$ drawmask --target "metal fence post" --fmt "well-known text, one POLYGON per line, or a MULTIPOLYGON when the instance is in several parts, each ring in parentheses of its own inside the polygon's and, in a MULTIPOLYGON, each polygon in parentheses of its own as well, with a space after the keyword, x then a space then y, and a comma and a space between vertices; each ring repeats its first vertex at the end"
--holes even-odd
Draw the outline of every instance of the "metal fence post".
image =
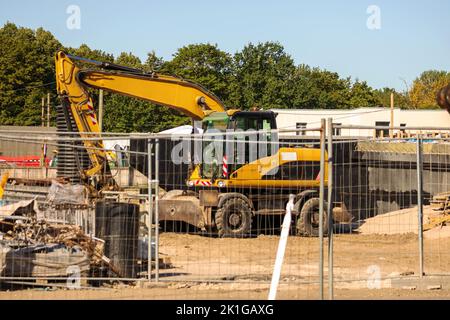
POLYGON ((416 147, 417 155, 417 192, 418 214, 418 230, 419 252, 419 267, 420 277, 423 277, 424 273, 424 268, 423 245, 423 193, 422 195, 423 187, 423 181, 422 177, 423 171, 423 163, 422 154, 423 156, 422 136, 419 134, 417 137, 417 149, 416 147))
POLYGON ((323 274, 324 265, 323 236, 323 228, 324 206, 324 187, 325 155, 325 150, 326 120, 321 118, 320 149, 321 147, 320 156, 320 180, 319 203, 319 277, 320 295, 320 299, 323 300, 324 298, 324 293, 323 291, 324 287, 323 274))
POLYGON ((159 212, 158 208, 159 194, 159 139, 155 139, 155 181, 154 179, 155 184, 155 272, 156 270, 155 281, 158 282, 159 280, 159 212))
POLYGON ((148 271, 147 269, 148 275, 148 280, 151 281, 152 265, 152 254, 151 250, 152 238, 152 222, 153 218, 152 191, 152 151, 152 145, 151 140, 149 137, 147 140, 147 164, 148 168, 147 172, 148 178, 148 214, 147 220, 148 232, 148 271))
POLYGON ((333 119, 328 117, 328 182, 328 186, 327 190, 328 194, 328 204, 327 208, 328 224, 328 282, 329 296, 329 300, 333 300, 334 296, 333 271, 333 226, 332 204, 333 178, 333 119))

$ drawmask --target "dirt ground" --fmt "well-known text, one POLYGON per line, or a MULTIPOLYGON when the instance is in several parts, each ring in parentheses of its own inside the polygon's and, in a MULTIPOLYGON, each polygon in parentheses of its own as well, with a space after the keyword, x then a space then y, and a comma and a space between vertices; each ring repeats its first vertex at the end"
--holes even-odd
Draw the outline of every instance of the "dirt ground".
MULTIPOLYGON (((173 267, 160 270, 160 284, 143 283, 136 286, 121 285, 113 288, 84 289, 76 290, 37 288, 21 290, 0 291, 0 299, 266 299, 279 240, 279 236, 260 236, 247 239, 214 238, 188 234, 162 233, 160 237, 161 254, 170 257, 173 267)), ((365 234, 342 234, 334 236, 334 265, 335 299, 450 299, 450 291, 446 286, 439 290, 428 290, 392 287, 391 279, 418 275, 419 266, 417 234, 410 233, 393 235, 365 234)), ((319 299, 318 281, 319 269, 319 240, 315 238, 307 238, 292 236, 288 241, 278 295, 278 299, 319 299)), ((425 274, 450 274, 450 237, 438 237, 424 238, 425 274)), ((324 272, 326 284, 328 272, 327 261, 328 239, 325 238, 324 272)), ((329 290, 325 286, 325 297, 329 290)))

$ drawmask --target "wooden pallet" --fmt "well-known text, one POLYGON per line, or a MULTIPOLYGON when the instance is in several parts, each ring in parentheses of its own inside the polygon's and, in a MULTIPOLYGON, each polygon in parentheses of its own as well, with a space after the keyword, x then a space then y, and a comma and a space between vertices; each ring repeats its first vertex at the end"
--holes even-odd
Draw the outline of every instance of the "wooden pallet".
POLYGON ((433 198, 430 202, 430 206, 434 211, 438 211, 438 215, 430 217, 429 222, 423 226, 423 230, 426 231, 436 227, 441 226, 445 224, 450 223, 450 192, 444 192, 433 196, 433 198))
POLYGON ((430 205, 433 210, 446 211, 450 209, 450 192, 444 192, 446 193, 441 193, 434 196, 432 200, 430 201, 430 205))

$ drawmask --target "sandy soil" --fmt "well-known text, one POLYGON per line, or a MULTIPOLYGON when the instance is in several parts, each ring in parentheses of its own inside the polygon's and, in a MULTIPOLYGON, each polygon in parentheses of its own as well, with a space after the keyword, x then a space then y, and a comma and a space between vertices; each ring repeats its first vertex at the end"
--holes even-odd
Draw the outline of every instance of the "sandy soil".
MULTIPOLYGON (((250 239, 223 239, 184 234, 162 233, 160 238, 161 252, 171 257, 173 268, 160 270, 161 285, 128 287, 124 286, 99 290, 53 290, 33 289, 9 291, 0 291, 0 299, 187 299, 266 299, 274 261, 279 240, 279 236, 261 236, 250 239)), ((359 234, 335 235, 334 240, 334 270, 336 299, 364 299, 368 298, 381 299, 450 298, 450 290, 406 290, 389 288, 385 279, 410 274, 418 274, 418 254, 417 235, 409 233, 395 235, 359 234), (381 278, 380 289, 369 289, 373 276, 378 273, 381 278)), ((282 299, 318 299, 318 281, 319 243, 318 238, 306 238, 291 236, 288 241, 278 297, 282 299)), ((441 274, 450 272, 450 237, 436 237, 432 239, 425 239, 425 273, 441 274)), ((328 273, 327 257, 325 253, 325 277, 328 273)), ((325 252, 327 252, 327 239, 325 239, 325 252)))
MULTIPOLYGON (((418 233, 418 210, 416 206, 412 208, 409 208, 378 215, 374 217, 366 219, 357 231, 362 234, 395 234, 418 233)), ((428 206, 424 206, 424 224, 428 221, 429 216, 435 212, 428 206)))
MULTIPOLYGON (((418 235, 418 211, 417 207, 409 208, 378 215, 374 217, 366 219, 357 230, 360 234, 389 234, 387 235, 414 233, 418 235)), ((435 239, 450 237, 450 226, 440 226, 424 232, 424 238, 435 239)), ((430 206, 424 206, 423 211, 423 223, 425 226, 429 221, 430 217, 438 216, 441 212, 433 210, 430 206)))

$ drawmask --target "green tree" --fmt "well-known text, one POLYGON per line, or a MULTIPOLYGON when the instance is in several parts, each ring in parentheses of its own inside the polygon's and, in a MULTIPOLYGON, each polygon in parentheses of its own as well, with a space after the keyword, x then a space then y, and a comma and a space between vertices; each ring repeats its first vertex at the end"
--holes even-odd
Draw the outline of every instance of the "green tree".
POLYGON ((236 80, 232 83, 231 88, 230 101, 236 106, 243 109, 247 109, 256 106, 264 109, 277 108, 287 108, 291 105, 292 91, 292 87, 295 70, 294 60, 284 51, 283 46, 276 42, 266 42, 255 45, 251 43, 245 46, 242 51, 238 52, 234 55, 234 72, 236 80))
POLYGON ((156 51, 152 51, 147 54, 147 58, 146 61, 143 66, 144 67, 144 71, 149 72, 159 72, 164 63, 164 62, 163 58, 157 56, 155 52, 156 51))
POLYGON ((35 31, 31 29, 19 27, 12 23, 6 23, 0 30, 0 124, 11 125, 39 125, 41 122, 41 98, 48 93, 52 93, 52 101, 55 97, 54 53, 63 46, 55 39, 51 33, 40 28, 35 31))
POLYGON ((290 108, 327 109, 342 109, 350 107, 349 100, 351 96, 350 88, 351 84, 350 78, 341 79, 337 73, 310 67, 306 65, 300 65, 295 69, 293 95, 290 108))
POLYGON ((378 101, 374 93, 374 90, 364 81, 360 81, 357 79, 352 85, 350 91, 350 95, 349 104, 350 108, 374 107, 378 106, 378 101))
POLYGON ((394 106, 397 108, 407 109, 410 108, 410 104, 408 94, 408 92, 398 92, 394 89, 385 87, 386 88, 378 89, 374 90, 374 95, 376 99, 377 103, 378 106, 383 107, 390 107, 391 102, 391 93, 393 93, 394 97, 394 106))
POLYGON ((193 81, 203 86, 208 90, 212 92, 225 102, 229 102, 230 88, 230 82, 233 81, 232 72, 232 57, 227 53, 218 49, 217 45, 208 44, 192 44, 181 48, 173 55, 173 59, 162 66, 161 71, 165 73, 173 74, 182 78, 193 81))
MULTIPOLYGON (((92 49, 84 43, 79 48, 64 48, 51 33, 41 28, 34 30, 17 26, 8 22, 0 30, 0 124, 31 125, 41 125, 41 100, 47 93, 51 93, 52 105, 57 101, 55 84, 54 55, 56 51, 62 49, 74 55, 105 62, 113 62, 150 72, 173 74, 200 84, 220 97, 228 106, 246 109, 256 106, 266 109, 273 108, 311 108, 338 109, 377 106, 390 107, 390 94, 394 94, 395 106, 403 108, 436 108, 436 92, 450 82, 450 73, 445 71, 428 70, 415 79, 409 92, 397 92, 392 88, 373 89, 364 81, 341 78, 338 73, 302 65, 296 66, 281 44, 274 42, 259 43, 255 45, 251 43, 232 56, 211 44, 191 44, 178 49, 170 61, 165 61, 153 51, 148 53, 146 60, 142 61, 131 52, 121 53, 115 60, 113 55, 100 50, 92 49)), ((191 122, 186 116, 172 109, 136 99, 112 93, 105 93, 104 130, 125 132, 136 131, 158 131, 191 122)), ((90 89, 95 103, 99 90, 90 89)), ((77 60, 79 67, 93 67, 77 60)))
POLYGON ((132 54, 131 52, 127 53, 123 52, 115 59, 115 63, 121 65, 143 70, 143 66, 141 61, 140 58, 132 54))
MULTIPOLYGON (((103 62, 114 62, 114 58, 113 55, 100 50, 92 49, 87 45, 85 44, 81 44, 80 47, 76 48, 70 48, 70 47, 66 49, 67 52, 73 55, 85 58, 103 62)), ((87 66, 78 61, 77 65, 83 66, 87 66)), ((90 67, 92 67, 91 64, 90 67)))

